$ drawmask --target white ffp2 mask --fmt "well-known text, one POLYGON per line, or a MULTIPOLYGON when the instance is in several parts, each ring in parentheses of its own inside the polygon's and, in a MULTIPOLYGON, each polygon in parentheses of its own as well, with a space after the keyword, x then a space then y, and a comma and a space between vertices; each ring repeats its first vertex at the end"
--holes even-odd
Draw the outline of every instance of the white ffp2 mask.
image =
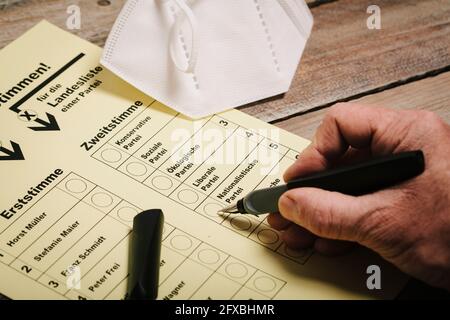
POLYGON ((313 19, 308 8, 303 0, 128 0, 115 23, 106 43, 101 63, 113 72, 142 91, 177 111, 193 118, 201 117, 282 93, 288 90, 312 27, 313 19))

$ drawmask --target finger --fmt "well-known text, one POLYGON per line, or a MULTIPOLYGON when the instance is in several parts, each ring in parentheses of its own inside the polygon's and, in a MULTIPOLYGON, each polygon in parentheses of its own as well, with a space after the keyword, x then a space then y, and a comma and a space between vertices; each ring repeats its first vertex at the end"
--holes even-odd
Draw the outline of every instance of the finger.
POLYGON ((292 224, 292 222, 286 219, 278 213, 270 213, 267 218, 267 221, 271 227, 275 229, 280 231, 285 229, 289 227, 288 226, 292 224))
POLYGON ((350 146, 357 149, 361 149, 371 147, 374 140, 384 135, 386 127, 393 122, 397 122, 398 113, 392 110, 378 107, 376 108, 354 103, 341 103, 332 107, 317 130, 313 145, 329 162, 342 156, 350 146))
POLYGON ((373 201, 366 197, 354 197, 335 192, 331 192, 314 188, 300 188, 287 191, 280 198, 278 204, 281 216, 305 228, 318 236, 331 239, 357 241, 359 236, 358 223, 365 213, 374 206, 373 201))
POLYGON ((297 160, 284 172, 283 177, 284 181, 287 182, 293 179, 327 169, 329 167, 329 163, 323 155, 319 153, 314 144, 311 144, 302 152, 297 160))
POLYGON ((390 153, 396 144, 386 144, 378 143, 382 138, 387 126, 394 121, 397 114, 392 110, 381 108, 376 108, 350 103, 338 104, 330 109, 316 133, 312 144, 304 150, 297 161, 285 171, 284 180, 288 181, 300 176, 324 170, 328 168, 341 157, 345 154, 350 146, 357 149, 370 148, 376 154, 390 153))
POLYGON ((334 240, 322 238, 317 238, 314 243, 314 249, 318 252, 325 255, 332 256, 342 255, 349 252, 356 247, 356 243, 354 242, 334 240))
POLYGON ((295 250, 299 250, 309 248, 313 246, 315 241, 317 237, 307 230, 295 224, 291 224, 282 234, 282 239, 287 246, 295 250))

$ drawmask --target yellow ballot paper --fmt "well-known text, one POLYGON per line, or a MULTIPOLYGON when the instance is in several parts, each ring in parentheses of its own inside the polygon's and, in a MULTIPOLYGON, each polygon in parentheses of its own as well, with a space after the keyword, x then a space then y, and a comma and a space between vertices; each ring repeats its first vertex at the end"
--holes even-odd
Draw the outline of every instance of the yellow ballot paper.
POLYGON ((282 174, 309 142, 235 110, 194 121, 190 120, 135 89, 99 64, 102 49, 43 21, 0 52, 0 168, 1 186, 0 209, 0 292, 14 299, 123 299, 127 290, 128 253, 132 218, 145 209, 161 208, 165 215, 160 271, 159 299, 260 299, 393 298, 405 283, 406 277, 375 255, 363 249, 339 258, 326 258, 307 250, 296 252, 284 246, 278 232, 270 228, 264 216, 217 216, 217 210, 234 202, 256 188, 274 186, 282 183, 282 174))

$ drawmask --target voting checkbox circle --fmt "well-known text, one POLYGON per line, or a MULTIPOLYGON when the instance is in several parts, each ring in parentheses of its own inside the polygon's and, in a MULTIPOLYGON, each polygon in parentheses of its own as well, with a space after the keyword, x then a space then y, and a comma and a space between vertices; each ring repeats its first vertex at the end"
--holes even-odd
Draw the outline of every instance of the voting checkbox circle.
POLYGON ((236 216, 238 217, 233 217, 230 222, 231 226, 236 229, 239 230, 246 231, 252 228, 252 222, 246 217, 240 216, 236 216))
POLYGON ((230 277, 239 279, 242 278, 246 277, 248 274, 248 270, 246 266, 240 263, 234 262, 229 264, 225 267, 225 271, 230 277))
POLYGON ((278 292, 285 283, 284 281, 266 273, 258 269, 249 280, 246 284, 246 287, 252 290, 260 293, 265 296, 269 298, 273 298, 276 293, 278 292))
POLYGON ((206 264, 211 265, 215 264, 220 261, 220 256, 218 252, 212 249, 206 248, 208 249, 203 249, 198 252, 197 257, 201 262, 206 264))
POLYGON ((173 184, 172 180, 169 178, 165 176, 160 175, 152 178, 151 182, 154 187, 161 190, 168 190, 172 188, 173 184))
POLYGON ((222 209, 223 209, 223 206, 217 203, 211 202, 213 203, 207 203, 203 208, 203 212, 208 216, 216 218, 217 217, 217 213, 222 209))
POLYGON ((308 254, 306 250, 296 250, 292 249, 285 245, 283 247, 283 252, 289 257, 296 259, 304 258, 308 254))
POLYGON ((108 148, 108 149, 103 150, 100 155, 103 160, 109 163, 115 163, 119 162, 122 158, 122 154, 117 150, 112 148, 108 148))
POLYGON ((117 212, 118 217, 122 220, 126 222, 130 222, 133 221, 134 215, 135 217, 138 213, 139 212, 135 209, 130 207, 121 207, 117 212))
POLYGON ((139 177, 143 176, 148 172, 147 167, 143 164, 139 162, 131 162, 126 165, 126 170, 130 175, 139 177))
POLYGON ((279 235, 274 231, 270 229, 263 229, 258 231, 257 236, 258 240, 264 244, 273 244, 278 242, 279 240, 279 235))
POLYGON ((196 203, 199 199, 199 198, 198 194, 194 191, 189 189, 181 189, 177 194, 178 199, 182 202, 186 204, 192 204, 196 203))
POLYGON ((82 199, 82 201, 92 206, 105 213, 109 213, 120 201, 118 197, 98 186, 92 190, 87 196, 82 199))
POLYGON ((73 173, 71 173, 58 184, 58 188, 63 191, 73 196, 78 199, 82 199, 93 190, 94 186, 91 182, 73 173))
POLYGON ((88 187, 86 182, 80 179, 75 178, 67 181, 66 180, 65 186, 66 190, 72 193, 82 193, 86 191, 88 187))
POLYGON ((176 249, 179 250, 183 251, 187 250, 191 248, 193 244, 192 240, 188 237, 183 235, 175 235, 170 241, 171 246, 176 249))
POLYGON ((265 276, 261 276, 254 279, 253 284, 256 289, 260 291, 266 292, 270 292, 274 290, 276 287, 276 282, 271 278, 265 276))
POLYGON ((94 193, 91 197, 91 202, 96 206, 104 208, 110 206, 113 202, 113 198, 109 194, 102 192, 96 192, 98 193, 94 193))

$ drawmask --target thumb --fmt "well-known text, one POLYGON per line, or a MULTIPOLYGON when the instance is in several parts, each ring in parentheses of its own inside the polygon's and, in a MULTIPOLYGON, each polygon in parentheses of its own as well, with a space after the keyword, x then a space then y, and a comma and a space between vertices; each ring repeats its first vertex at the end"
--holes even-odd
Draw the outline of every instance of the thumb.
POLYGON ((358 241, 360 232, 359 227, 364 216, 370 209, 367 196, 355 197, 335 192, 326 191, 321 189, 313 188, 300 188, 287 191, 280 198, 278 203, 280 214, 285 218, 305 228, 320 237, 331 239, 353 241, 358 241))

